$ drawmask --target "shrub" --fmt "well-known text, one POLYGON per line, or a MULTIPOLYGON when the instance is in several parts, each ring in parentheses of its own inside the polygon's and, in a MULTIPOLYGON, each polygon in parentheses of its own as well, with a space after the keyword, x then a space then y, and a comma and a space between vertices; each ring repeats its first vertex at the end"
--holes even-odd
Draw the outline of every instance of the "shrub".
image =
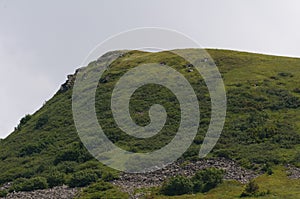
POLYGON ((26 114, 20 121, 20 122, 16 128, 18 130, 19 130, 33 117, 29 114, 26 114))
POLYGON ((199 171, 192 177, 193 187, 194 192, 206 192, 210 190, 211 189, 215 188, 218 184, 222 183, 223 177, 224 172, 221 170, 213 168, 210 168, 206 169, 199 171))
POLYGON ((76 161, 76 162, 78 161, 79 153, 78 151, 74 150, 68 150, 70 149, 62 151, 56 156, 56 157, 54 161, 55 166, 56 165, 61 162, 66 161, 76 161))
POLYGON ((178 176, 171 178, 162 185, 161 192, 162 194, 171 196, 176 195, 180 195, 189 193, 194 192, 194 193, 201 192, 206 192, 214 188, 219 184, 222 183, 223 177, 224 172, 221 170, 213 168, 210 168, 199 171, 190 179, 182 176, 178 176))
POLYGON ((57 168, 58 171, 68 174, 70 173, 74 173, 75 169, 75 167, 79 164, 73 161, 65 161, 60 163, 59 163, 56 168, 57 168))
POLYGON ((80 163, 85 162, 89 160, 93 159, 93 157, 84 147, 81 143, 75 142, 76 143, 72 143, 72 145, 68 146, 67 149, 60 151, 56 157, 54 161, 55 166, 56 165, 61 162, 66 161, 74 161, 80 163))
POLYGON ((259 193, 259 187, 257 183, 253 180, 251 180, 246 186, 244 191, 242 192, 241 197, 255 196, 256 195, 259 193))
POLYGON ((300 167, 300 152, 297 152, 294 157, 292 161, 292 163, 296 165, 298 167, 300 167))
POLYGON ((293 74, 292 74, 288 72, 280 72, 279 71, 278 76, 285 77, 293 77, 293 74))
POLYGON ((99 182, 93 184, 88 187, 89 189, 87 190, 91 193, 96 192, 100 192, 108 190, 113 188, 113 185, 109 183, 103 181, 99 181, 99 182))
POLYGON ((31 191, 39 189, 44 189, 48 188, 48 186, 46 178, 42 177, 34 177, 29 179, 23 178, 19 178, 13 182, 13 186, 9 189, 12 191, 31 191))
POLYGON ((96 182, 96 181, 98 178, 97 174, 94 171, 90 170, 85 170, 83 171, 79 171, 73 174, 70 179, 68 183, 69 186, 72 187, 83 187, 88 185, 92 183, 92 182, 96 182))
POLYGON ((64 175, 65 177, 64 173, 57 171, 52 171, 47 175, 46 179, 47 177, 47 182, 50 188, 54 187, 55 186, 59 186, 64 184, 65 180, 64 179, 64 175))
POLYGON ((33 184, 33 190, 40 189, 44 189, 48 188, 48 186, 46 178, 42 177, 33 177, 35 178, 31 178, 29 181, 33 184))
POLYGON ((215 152, 217 156, 217 157, 221 157, 225 158, 230 159, 231 156, 231 152, 228 150, 225 149, 221 149, 215 152))
POLYGON ((270 168, 268 168, 267 173, 268 175, 272 175, 273 174, 273 170, 270 168))
POLYGON ((298 93, 300 93, 300 88, 297 88, 293 89, 293 92, 298 93))
POLYGON ((79 193, 78 199, 93 199, 112 198, 125 199, 129 198, 129 195, 126 193, 121 192, 118 188, 114 186, 110 183, 105 182, 101 181, 97 181, 99 182, 94 183, 87 187, 83 189, 81 193, 79 193))
POLYGON ((261 170, 269 175, 272 175, 273 173, 273 171, 268 163, 266 165, 265 163, 261 170))
POLYGON ((38 144, 40 143, 35 144, 31 144, 31 143, 27 145, 22 148, 20 152, 20 157, 26 156, 36 153, 40 153, 45 147, 45 145, 43 144, 38 144))
POLYGON ((182 176, 178 176, 171 178, 166 182, 163 185, 161 189, 161 192, 165 195, 173 196, 174 195, 181 195, 191 193, 193 189, 193 185, 191 181, 187 178, 182 176))
POLYGON ((22 191, 20 190, 24 189, 26 182, 28 182, 28 179, 22 178, 17 178, 17 179, 13 181, 12 187, 10 187, 10 191, 22 191))
POLYGON ((0 197, 6 197, 8 193, 8 191, 6 190, 0 190, 0 197))
POLYGON ((37 121, 35 125, 35 129, 38 130, 36 129, 41 129, 44 125, 48 123, 48 116, 46 115, 42 116, 37 120, 37 121))
POLYGON ((106 182, 108 182, 118 178, 118 176, 110 172, 104 172, 102 175, 102 180, 106 182))

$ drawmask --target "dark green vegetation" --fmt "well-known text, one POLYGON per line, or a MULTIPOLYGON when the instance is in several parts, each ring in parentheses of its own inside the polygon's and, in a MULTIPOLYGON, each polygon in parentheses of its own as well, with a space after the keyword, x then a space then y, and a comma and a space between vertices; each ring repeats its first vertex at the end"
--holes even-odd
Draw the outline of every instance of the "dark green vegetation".
POLYGON ((40 189, 44 189, 48 188, 47 179, 43 177, 33 177, 29 179, 23 178, 18 178, 18 179, 14 181, 12 188, 11 186, 11 191, 30 191, 40 189))
POLYGON ((246 186, 244 191, 242 192, 241 197, 254 197, 263 196, 271 193, 268 192, 270 191, 264 192, 259 192, 259 185, 253 180, 251 180, 246 186))
POLYGON ((162 185, 161 192, 162 194, 171 196, 176 195, 181 195, 190 193, 207 192, 212 189, 216 187, 218 184, 222 183, 223 175, 223 171, 212 168, 208 169, 207 169, 199 171, 190 179, 186 177, 182 176, 178 176, 171 178, 162 185))
MULTIPOLYGON (((280 57, 221 50, 208 50, 210 54, 215 61, 223 77, 226 87, 228 102, 228 109, 225 126, 219 142, 209 156, 218 156, 233 159, 239 162, 242 166, 253 169, 264 169, 264 165, 271 167, 277 164, 291 163, 300 167, 300 59, 280 57)), ((121 195, 116 189, 105 182, 117 177, 117 172, 104 166, 93 159, 81 143, 74 126, 71 109, 72 89, 63 92, 59 91, 42 108, 32 115, 25 116, 12 134, 5 139, 0 141, 0 184, 16 180, 20 186, 14 189, 23 190, 29 189, 26 184, 37 179, 47 184, 30 185, 31 189, 50 187, 63 184, 67 184, 71 186, 84 186, 95 183, 83 193, 93 195, 93 191, 104 189, 112 194, 121 195)), ((165 126, 160 133, 150 138, 144 139, 138 139, 127 135, 118 128, 113 119, 110 107, 110 96, 116 82, 126 71, 142 63, 164 62, 184 75, 193 87, 198 98, 201 114, 200 127, 197 135, 192 145, 182 158, 188 160, 196 158, 210 121, 210 100, 205 83, 196 70, 189 72, 186 67, 187 63, 181 58, 169 52, 149 53, 134 51, 126 54, 111 65, 110 70, 103 75, 96 97, 97 101, 96 106, 99 122, 110 139, 117 145, 127 150, 135 152, 146 152, 156 150, 169 142, 176 133, 180 119, 180 108, 176 97, 166 88, 155 85, 144 86, 135 92, 130 103, 131 114, 136 123, 140 125, 145 125, 149 123, 148 109, 154 103, 163 105, 168 113, 168 118, 165 126)))

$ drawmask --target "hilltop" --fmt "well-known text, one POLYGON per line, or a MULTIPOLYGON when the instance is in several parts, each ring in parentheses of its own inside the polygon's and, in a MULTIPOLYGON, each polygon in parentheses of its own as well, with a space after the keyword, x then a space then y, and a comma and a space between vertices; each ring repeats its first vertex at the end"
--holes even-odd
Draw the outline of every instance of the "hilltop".
MULTIPOLYGON (((271 192, 286 198, 295 198, 300 197, 299 189, 300 185, 300 180, 289 181, 283 168, 288 164, 300 168, 300 59, 265 55, 234 51, 209 49, 207 51, 215 62, 223 78, 227 95, 227 113, 225 125, 221 137, 212 152, 208 155, 207 159, 224 158, 234 162, 244 169, 263 174, 266 170, 273 169, 275 174, 268 178, 264 176, 259 178, 260 185, 268 184, 271 192), (281 193, 279 178, 286 183, 291 183, 290 193, 281 193)), ((67 80, 50 100, 38 111, 21 119, 20 123, 10 135, 0 142, 0 184, 14 181, 20 186, 28 179, 34 179, 44 186, 32 186, 27 189, 42 189, 67 184, 72 187, 84 187, 92 184, 90 189, 80 197, 85 198, 98 192, 99 196, 126 198, 128 195, 110 183, 119 178, 120 172, 109 168, 100 163, 91 156, 79 139, 74 123, 72 113, 72 90, 78 69, 74 74, 68 76, 67 80)), ((145 139, 140 139, 128 136, 118 128, 114 121, 110 108, 110 99, 111 93, 117 81, 126 71, 143 63, 162 63, 179 71, 191 84, 199 100, 199 106, 201 114, 200 127, 193 143, 178 161, 184 164, 191 162, 199 161, 198 153, 209 125, 211 104, 206 84, 200 75, 186 61, 170 52, 160 52, 154 53, 138 51, 131 51, 124 53, 110 65, 109 71, 105 72, 100 80, 96 95, 96 107, 98 120, 110 140, 123 149, 133 152, 149 152, 160 148, 172 140, 178 128, 180 107, 176 96, 162 86, 152 85, 144 86, 135 92, 130 102, 132 118, 137 124, 144 126, 149 123, 148 108, 155 103, 163 105, 169 115, 166 125, 158 135, 145 139)), ((229 181, 211 192, 215 198, 223 190, 232 188, 234 196, 241 191, 242 184, 229 181)), ((10 191, 23 189, 19 187, 12 187, 10 191)), ((97 64, 97 60, 88 65, 97 64)))

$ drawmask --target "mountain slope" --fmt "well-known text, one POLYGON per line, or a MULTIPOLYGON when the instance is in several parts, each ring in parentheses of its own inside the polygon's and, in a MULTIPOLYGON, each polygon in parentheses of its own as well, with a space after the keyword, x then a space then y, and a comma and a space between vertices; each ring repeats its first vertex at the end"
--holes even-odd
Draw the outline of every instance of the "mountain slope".
MULTIPOLYGON (((226 88, 228 103, 228 109, 225 126, 219 141, 209 157, 218 156, 235 160, 248 169, 259 169, 265 165, 282 164, 290 163, 300 167, 300 59, 255 54, 223 50, 207 50, 214 60, 222 75, 226 88)), ((79 173, 83 171, 89 176, 96 176, 108 181, 116 177, 118 172, 108 168, 97 162, 86 150, 78 137, 74 124, 72 114, 72 87, 75 76, 70 75, 68 80, 61 88, 42 108, 32 115, 25 116, 13 133, 0 142, 0 183, 9 182, 19 178, 30 178, 36 176, 45 177, 49 182, 49 176, 57 173, 62 176, 62 181, 55 182, 52 186, 68 183, 79 173)), ((136 51, 126 53, 112 64, 109 71, 104 73, 96 97, 96 109, 99 122, 108 136, 116 145, 133 152, 147 152, 155 150, 163 146, 171 140, 175 134, 180 121, 178 117, 180 109, 177 99, 169 90, 157 85, 149 85, 137 90, 130 101, 132 116, 136 123, 140 125, 145 125, 149 123, 148 109, 154 102, 163 105, 168 113, 168 119, 165 127, 158 135, 148 139, 139 139, 128 136, 115 125, 110 108, 110 94, 117 80, 129 69, 143 63, 164 63, 181 72, 192 85, 198 97, 201 116, 199 132, 194 140, 193 144, 181 159, 188 160, 196 159, 202 142, 208 127, 210 116, 210 100, 205 83, 199 74, 186 68, 188 63, 174 54, 167 52, 152 53, 136 51)), ((90 65, 97 64, 97 60, 90 65)))

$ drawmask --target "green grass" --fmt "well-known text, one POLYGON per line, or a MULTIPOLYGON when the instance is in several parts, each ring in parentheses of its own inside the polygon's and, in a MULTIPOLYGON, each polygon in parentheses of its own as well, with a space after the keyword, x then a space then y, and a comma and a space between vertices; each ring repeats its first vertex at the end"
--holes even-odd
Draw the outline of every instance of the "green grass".
MULTIPOLYGON (((220 139, 213 151, 208 156, 223 156, 238 161, 242 166, 253 169, 257 169, 266 163, 273 165, 291 163, 299 166, 300 134, 300 93, 296 91, 300 88, 300 59, 256 54, 224 50, 215 50, 211 49, 207 51, 216 63, 224 79, 228 100, 228 108, 225 126, 220 139)), ((29 178, 37 176, 47 177, 51 171, 57 171, 64 174, 66 184, 74 173, 83 170, 99 171, 116 176, 118 172, 107 167, 93 159, 82 144, 77 134, 74 124, 71 109, 72 89, 65 92, 58 92, 38 111, 28 118, 24 118, 16 130, 5 139, 0 141, 0 184, 19 178, 29 178)), ((135 152, 148 152, 160 148, 170 141, 176 134, 180 119, 180 108, 176 97, 166 88, 155 85, 146 85, 136 91, 130 102, 130 110, 133 120, 140 125, 145 125, 149 123, 148 109, 152 104, 157 103, 164 106, 168 114, 167 122, 161 132, 151 138, 143 139, 134 138, 121 131, 114 122, 110 108, 110 95, 118 79, 126 72, 142 63, 157 63, 164 62, 181 73, 191 84, 199 100, 199 106, 201 114, 200 127, 197 135, 192 145, 181 159, 196 159, 210 121, 210 100, 205 83, 198 73, 187 71, 185 66, 187 62, 173 53, 168 52, 150 53, 133 51, 118 59, 110 66, 110 70, 104 73, 103 77, 110 77, 107 83, 101 83, 96 94, 96 105, 98 120, 109 138, 117 145, 123 149, 135 152)), ((224 191, 236 196, 240 194, 242 187, 234 182, 227 182, 207 194, 224 191)), ((276 174, 270 178, 272 182, 281 176, 276 174)), ((90 63, 91 69, 95 68, 95 62, 90 63)), ((298 196, 296 192, 291 190, 290 194, 298 196)), ((297 183, 291 184, 291 188, 297 187, 297 183)), ((262 184, 269 182, 265 179, 262 184)), ((193 51, 189 48, 186 52, 193 51)), ((289 193, 285 192, 289 198, 289 193)))

